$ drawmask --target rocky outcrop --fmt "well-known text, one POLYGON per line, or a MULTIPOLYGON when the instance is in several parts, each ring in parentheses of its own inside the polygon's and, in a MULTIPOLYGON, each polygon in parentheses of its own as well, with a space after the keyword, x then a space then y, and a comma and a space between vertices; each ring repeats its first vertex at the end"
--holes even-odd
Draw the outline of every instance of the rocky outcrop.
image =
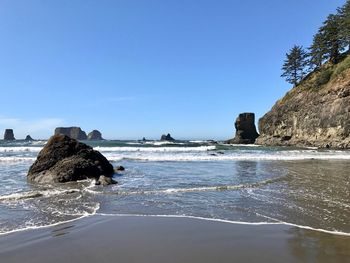
POLYGON ((167 135, 162 135, 160 140, 163 141, 175 141, 175 139, 171 137, 172 136, 168 133, 167 135))
POLYGON ((32 137, 29 135, 27 135, 25 139, 25 141, 34 141, 32 137))
POLYGON ((15 140, 13 129, 6 129, 4 135, 4 140, 9 140, 7 141, 15 140))
POLYGON ((111 178, 114 173, 113 167, 105 157, 99 152, 94 150, 89 146, 67 136, 62 134, 58 134, 51 137, 45 146, 40 152, 36 160, 29 170, 27 176, 28 180, 31 181, 41 183, 51 183, 55 182, 60 183, 81 180, 89 178, 99 179, 101 175, 111 178))
POLYGON ((236 132, 235 137, 232 139, 227 141, 227 143, 234 144, 253 144, 258 137, 259 135, 256 130, 255 121, 255 114, 253 113, 240 113, 235 122, 235 126, 236 132))
POLYGON ((82 128, 78 127, 56 127, 54 135, 61 134, 68 136, 73 139, 80 140, 87 140, 87 136, 85 132, 80 129, 82 128))
POLYGON ((110 177, 106 177, 108 176, 101 175, 97 181, 96 181, 95 185, 102 185, 104 186, 112 184, 117 184, 117 181, 114 180, 110 177))
POLYGON ((125 171, 125 168, 122 166, 118 166, 114 168, 115 172, 125 171))
POLYGON ((94 130, 88 134, 87 139, 90 140, 103 140, 101 132, 97 130, 94 130))
POLYGON ((347 70, 333 78, 326 84, 321 87, 312 88, 308 88, 304 86, 297 86, 287 93, 285 97, 278 101, 269 112, 264 115, 259 121, 259 129, 261 136, 257 139, 257 144, 266 145, 312 146, 330 148, 350 148, 350 70, 347 70))

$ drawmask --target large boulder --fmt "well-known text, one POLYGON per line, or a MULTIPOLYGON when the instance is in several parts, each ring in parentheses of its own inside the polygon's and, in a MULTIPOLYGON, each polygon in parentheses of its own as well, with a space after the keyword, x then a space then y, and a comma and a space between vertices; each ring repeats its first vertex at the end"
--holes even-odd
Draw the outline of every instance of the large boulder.
POLYGON ((87 139, 90 140, 103 140, 101 132, 97 130, 94 130, 88 134, 87 139))
POLYGON ((13 129, 6 129, 4 135, 4 140, 8 140, 12 141, 10 140, 15 140, 13 129))
POLYGON ((60 183, 81 180, 91 178, 98 180, 101 175, 111 178, 114 173, 113 167, 105 157, 100 152, 93 150, 93 148, 87 145, 65 135, 58 134, 51 137, 43 149, 39 153, 37 159, 30 168, 27 175, 28 180, 31 181, 41 183, 49 183, 56 182, 60 183))
POLYGON ((236 132, 235 137, 227 142, 233 144, 253 144, 255 141, 259 136, 256 129, 255 122, 255 114, 253 113, 240 113, 235 122, 235 126, 236 132))
POLYGON ((172 136, 168 133, 167 135, 162 135, 160 140, 163 141, 175 141, 175 139, 171 137, 172 136))
POLYGON ((80 127, 57 127, 55 130, 55 135, 60 134, 66 135, 74 139, 79 140, 86 140, 87 138, 86 132, 82 131, 80 127))

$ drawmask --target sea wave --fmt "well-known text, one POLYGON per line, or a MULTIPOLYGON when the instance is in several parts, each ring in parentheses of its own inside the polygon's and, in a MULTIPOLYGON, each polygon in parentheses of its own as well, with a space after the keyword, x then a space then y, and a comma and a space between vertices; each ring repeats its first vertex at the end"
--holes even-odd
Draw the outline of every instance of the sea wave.
POLYGON ((0 202, 11 202, 26 199, 31 199, 41 197, 50 197, 64 194, 68 194, 80 192, 82 190, 76 189, 66 189, 62 190, 56 189, 50 189, 46 190, 30 191, 14 193, 0 196, 0 202))
POLYGON ((217 191, 221 191, 238 190, 248 188, 256 188, 260 187, 280 181, 284 180, 287 177, 285 176, 278 177, 260 181, 259 182, 243 184, 233 185, 225 185, 203 186, 199 187, 177 188, 172 188, 152 190, 125 191, 115 191, 105 192, 107 191, 102 192, 96 191, 92 189, 94 185, 91 185, 83 190, 95 194, 118 195, 137 195, 160 194, 172 194, 181 193, 198 192, 217 191))
POLYGON ((214 150, 217 148, 214 146, 208 146, 188 147, 102 147, 98 146, 93 149, 103 152, 200 152, 214 150))
POLYGON ((215 151, 208 154, 202 154, 180 153, 176 152, 172 153, 154 154, 144 154, 141 152, 137 154, 123 153, 116 153, 112 154, 106 153, 105 156, 111 161, 131 160, 138 161, 147 161, 151 162, 162 161, 176 162, 181 161, 290 161, 313 160, 350 160, 350 153, 344 154, 323 154, 319 153, 315 154, 303 154, 301 153, 295 154, 288 152, 272 154, 262 153, 239 153, 235 154, 229 153, 224 154, 221 152, 215 152, 215 151))
POLYGON ((39 151, 43 148, 38 146, 38 147, 31 146, 25 147, 27 146, 17 146, 13 147, 0 147, 0 153, 17 152, 41 152, 39 151))
POLYGON ((9 164, 13 163, 26 162, 34 162, 36 158, 34 157, 0 157, 0 163, 4 163, 9 164))

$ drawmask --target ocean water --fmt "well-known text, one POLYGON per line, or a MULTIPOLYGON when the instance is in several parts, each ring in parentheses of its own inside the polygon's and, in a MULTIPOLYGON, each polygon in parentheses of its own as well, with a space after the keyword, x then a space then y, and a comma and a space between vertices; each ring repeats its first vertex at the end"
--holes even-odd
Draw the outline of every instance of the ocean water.
POLYGON ((27 182, 26 173, 46 141, 26 142, 10 142, 0 142, 0 234, 47 226, 96 214, 111 215, 169 216, 198 218, 245 224, 286 224, 308 229, 342 235, 350 235, 350 151, 346 151, 249 146, 233 146, 213 143, 209 141, 182 141, 171 143, 155 141, 143 143, 135 141, 115 141, 87 142, 102 153, 116 166, 123 165, 127 170, 114 176, 119 184, 105 187, 95 186, 92 179, 73 183, 50 185, 41 185, 27 182))

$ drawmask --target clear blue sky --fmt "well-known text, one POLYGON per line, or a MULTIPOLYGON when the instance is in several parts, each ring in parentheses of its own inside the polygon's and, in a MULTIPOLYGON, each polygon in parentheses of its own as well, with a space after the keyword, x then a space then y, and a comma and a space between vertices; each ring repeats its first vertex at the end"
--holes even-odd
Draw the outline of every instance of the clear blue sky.
POLYGON ((255 112, 258 119, 271 108, 277 99, 283 96, 290 87, 280 76, 285 53, 295 44, 308 46, 314 34, 327 15, 343 4, 345 0, 322 1, 318 0, 196 0, 119 0, 0 0, 0 137, 4 128, 14 128, 17 139, 29 134, 36 138, 47 138, 52 134, 55 126, 79 126, 87 132, 98 128, 106 138, 122 139, 159 138, 162 133, 170 132, 175 138, 184 139, 204 138, 225 139, 233 137, 235 117, 241 112, 255 112))

